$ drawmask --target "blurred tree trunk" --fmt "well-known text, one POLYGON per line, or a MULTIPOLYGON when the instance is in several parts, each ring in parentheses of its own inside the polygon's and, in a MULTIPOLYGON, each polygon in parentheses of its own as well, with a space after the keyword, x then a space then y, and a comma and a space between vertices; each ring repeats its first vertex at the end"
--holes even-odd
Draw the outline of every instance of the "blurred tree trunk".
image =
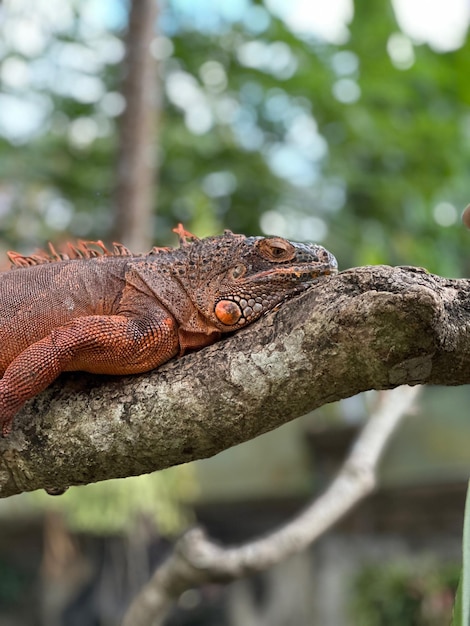
POLYGON ((84 586, 91 580, 93 572, 90 563, 82 552, 69 530, 62 514, 52 510, 46 510, 44 517, 44 532, 43 555, 40 573, 41 586, 39 623, 43 626, 60 626, 63 622, 64 610, 84 586))
POLYGON ((126 107, 120 120, 115 195, 115 206, 116 218, 113 235, 115 240, 122 241, 135 252, 146 252, 152 245, 152 212, 155 195, 156 175, 157 122, 160 105, 158 69, 157 64, 150 51, 150 46, 155 34, 157 14, 157 0, 132 0, 130 7, 129 24, 126 39, 126 52, 121 92, 125 99, 126 107))

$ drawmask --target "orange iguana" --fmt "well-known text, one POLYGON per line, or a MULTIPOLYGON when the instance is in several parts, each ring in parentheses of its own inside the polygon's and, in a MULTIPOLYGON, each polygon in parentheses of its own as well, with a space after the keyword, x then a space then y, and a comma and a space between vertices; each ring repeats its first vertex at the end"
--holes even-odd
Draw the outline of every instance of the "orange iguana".
POLYGON ((93 373, 121 375, 144 372, 157 367, 177 355, 209 345, 225 333, 234 331, 255 320, 287 299, 305 290, 321 277, 337 271, 336 259, 320 245, 293 243, 278 237, 247 237, 226 231, 224 235, 199 239, 184 230, 181 224, 175 231, 181 240, 179 249, 153 248, 148 255, 132 255, 124 246, 115 244, 112 253, 100 242, 84 243, 69 247, 68 254, 58 253, 50 245, 50 254, 23 256, 14 252, 8 253, 13 270, 0 273, 0 374, 0 424, 4 437, 10 433, 14 415, 26 401, 47 387, 63 371, 80 370, 93 373))

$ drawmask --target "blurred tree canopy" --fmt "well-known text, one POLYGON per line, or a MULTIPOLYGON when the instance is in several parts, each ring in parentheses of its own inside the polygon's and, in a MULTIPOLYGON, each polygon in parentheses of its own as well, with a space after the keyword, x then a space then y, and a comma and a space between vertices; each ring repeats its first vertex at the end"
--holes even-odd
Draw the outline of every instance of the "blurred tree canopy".
MULTIPOLYGON (((220 231, 225 227, 249 234, 262 232, 322 242, 338 256, 341 267, 373 263, 422 265, 435 272, 454 276, 470 274, 468 234, 460 224, 459 214, 469 200, 466 187, 470 150, 470 89, 466 69, 470 62, 470 42, 452 52, 438 53, 425 44, 417 44, 399 30, 390 0, 356 1, 353 19, 341 43, 329 43, 321 38, 292 31, 265 3, 243 0, 237 13, 205 2, 190 11, 182 1, 170 0, 162 4, 151 53, 157 58, 164 96, 158 137, 159 169, 152 228, 156 243, 168 242, 171 227, 179 220, 202 236, 220 231)), ((27 249, 66 237, 109 238, 113 220, 112 194, 115 174, 116 122, 125 105, 119 90, 127 5, 121 0, 108 0, 97 15, 96 2, 7 0, 2 5, 2 43, 0 47, 0 247, 27 249)))

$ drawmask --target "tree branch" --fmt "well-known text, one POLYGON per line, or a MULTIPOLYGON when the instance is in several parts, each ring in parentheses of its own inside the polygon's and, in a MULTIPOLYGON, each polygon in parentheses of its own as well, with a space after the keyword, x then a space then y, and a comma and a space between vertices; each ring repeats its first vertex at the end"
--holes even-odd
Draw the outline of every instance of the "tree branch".
POLYGON ((178 541, 172 554, 156 571, 150 580, 133 600, 123 621, 123 626, 157 626, 161 624, 173 602, 187 589, 212 581, 228 581, 269 567, 306 548, 375 488, 377 466, 386 444, 418 394, 420 387, 402 387, 397 390, 382 392, 378 406, 359 436, 341 470, 327 491, 316 500, 302 513, 276 531, 264 537, 235 548, 223 548, 206 538, 202 530, 197 528, 189 531, 178 541))
POLYGON ((147 375, 114 378, 77 374, 67 375, 32 401, 17 416, 11 436, 0 442, 0 495, 4 496, 44 487, 62 487, 149 472, 211 455, 261 434, 322 405, 370 389, 384 389, 406 384, 424 383, 454 385, 470 382, 470 281, 439 278, 416 268, 359 267, 319 282, 317 286, 246 329, 210 347, 167 364, 147 375))

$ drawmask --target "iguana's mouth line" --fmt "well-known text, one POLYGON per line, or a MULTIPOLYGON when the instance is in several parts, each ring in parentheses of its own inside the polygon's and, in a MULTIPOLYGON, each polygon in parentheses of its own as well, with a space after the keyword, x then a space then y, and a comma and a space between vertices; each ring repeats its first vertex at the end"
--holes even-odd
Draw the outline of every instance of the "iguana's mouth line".
POLYGON ((250 278, 255 282, 261 280, 263 283, 265 279, 270 280, 274 277, 282 279, 283 278, 293 278, 299 281, 316 279, 328 275, 333 275, 338 273, 338 268, 327 263, 323 264, 315 263, 317 264, 309 264, 304 266, 300 265, 292 267, 278 267, 261 272, 249 278, 244 277, 245 280, 251 282, 250 278))

